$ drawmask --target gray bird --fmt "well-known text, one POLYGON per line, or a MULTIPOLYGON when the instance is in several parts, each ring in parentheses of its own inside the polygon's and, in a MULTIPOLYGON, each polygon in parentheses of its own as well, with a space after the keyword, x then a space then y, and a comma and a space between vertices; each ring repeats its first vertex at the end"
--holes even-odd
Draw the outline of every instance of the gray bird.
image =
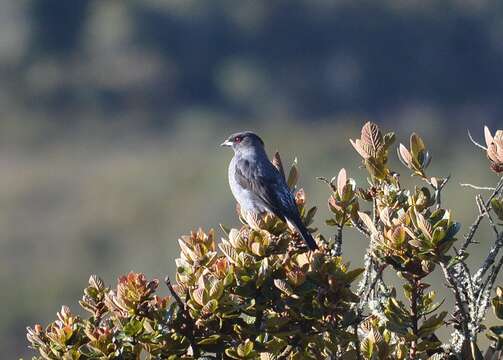
POLYGON ((317 249, 317 244, 303 223, 292 193, 288 187, 284 177, 271 162, 266 153, 262 139, 255 133, 247 131, 231 135, 221 146, 231 147, 234 151, 234 156, 230 163, 228 173, 230 188, 236 200, 245 214, 261 214, 265 212, 270 212, 298 231, 311 250, 317 249))

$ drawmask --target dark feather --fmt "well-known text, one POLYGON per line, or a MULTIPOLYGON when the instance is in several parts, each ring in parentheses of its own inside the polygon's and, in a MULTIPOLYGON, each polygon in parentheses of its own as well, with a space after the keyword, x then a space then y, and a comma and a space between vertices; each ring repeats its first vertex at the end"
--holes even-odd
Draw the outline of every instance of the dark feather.
POLYGON ((236 180, 244 189, 249 190, 262 200, 267 208, 278 217, 283 220, 297 210, 293 196, 278 170, 269 162, 262 166, 253 165, 247 160, 243 159, 237 162, 235 176, 236 180))

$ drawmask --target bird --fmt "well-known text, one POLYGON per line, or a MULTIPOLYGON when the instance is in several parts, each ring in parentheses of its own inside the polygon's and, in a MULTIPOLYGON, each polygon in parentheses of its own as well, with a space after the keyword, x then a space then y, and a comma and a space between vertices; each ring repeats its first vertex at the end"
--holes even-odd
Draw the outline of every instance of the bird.
MULTIPOLYGON (((229 165, 228 172, 228 179, 232 194, 240 206, 242 212, 256 216, 268 212, 273 214, 286 223, 292 228, 298 231, 310 250, 314 250, 318 248, 314 239, 304 224, 292 193, 287 184, 283 174, 271 163, 266 152, 263 140, 256 133, 249 131, 245 131, 231 134, 220 146, 233 148, 234 155, 229 165)), ((248 221, 250 226, 254 226, 248 221)))

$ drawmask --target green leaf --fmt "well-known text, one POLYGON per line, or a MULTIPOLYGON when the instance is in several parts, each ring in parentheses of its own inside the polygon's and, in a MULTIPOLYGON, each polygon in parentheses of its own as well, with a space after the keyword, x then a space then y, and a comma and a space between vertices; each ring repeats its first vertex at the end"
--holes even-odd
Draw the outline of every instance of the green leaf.
POLYGON ((237 352, 239 356, 243 357, 247 357, 253 351, 254 345, 248 338, 244 343, 238 346, 237 352))
POLYGON ((325 221, 326 225, 331 226, 337 226, 338 224, 338 222, 334 219, 329 219, 325 221))
POLYGON ((418 333, 419 337, 423 338, 428 336, 432 334, 440 327, 444 324, 444 318, 449 314, 445 311, 437 315, 435 315, 431 317, 424 321, 418 331, 418 333))
POLYGON ((432 239, 432 243, 435 245, 439 243, 445 237, 446 233, 442 228, 438 227, 433 231, 432 239))
POLYGON ((364 272, 364 269, 362 268, 359 268, 352 270, 345 273, 344 276, 346 282, 351 283, 360 275, 364 272))
POLYGON ((222 336, 218 334, 215 334, 208 336, 198 342, 199 345, 206 345, 218 343, 222 336))
POLYGON ((362 354, 366 359, 371 359, 374 351, 374 345, 375 345, 369 338, 366 338, 361 342, 361 346, 360 346, 362 354))
POLYGON ((415 133, 413 133, 410 138, 410 146, 411 154, 414 158, 419 159, 419 154, 425 150, 425 146, 423 140, 415 133))
POLYGON ((298 172, 296 164, 294 163, 291 168, 288 176, 287 183, 288 187, 292 189, 293 188, 294 188, 297 183, 299 176, 299 172, 298 172))
POLYGON ((133 317, 124 327, 124 333, 128 336, 133 337, 138 335, 141 333, 143 329, 143 325, 142 321, 137 320, 133 317))

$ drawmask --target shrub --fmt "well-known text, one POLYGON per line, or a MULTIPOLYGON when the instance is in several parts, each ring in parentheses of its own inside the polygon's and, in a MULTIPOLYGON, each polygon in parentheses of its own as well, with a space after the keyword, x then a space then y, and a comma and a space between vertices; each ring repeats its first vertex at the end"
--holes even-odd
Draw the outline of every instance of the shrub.
MULTIPOLYGON (((176 262, 176 284, 166 278, 165 283, 171 295, 165 299, 155 295, 159 280, 148 281, 143 274, 133 273, 120 277, 114 290, 93 274, 79 304, 90 314, 85 319, 71 313, 68 307, 62 307, 57 320, 44 329, 40 324, 28 329, 28 340, 39 355, 36 359, 377 359, 483 359, 477 340, 483 332, 491 342, 484 359, 496 359, 502 357, 503 339, 503 324, 486 329, 483 323, 490 301, 498 319, 503 319, 503 291, 500 287, 491 301, 495 281, 503 263, 503 256, 498 256, 503 243, 503 231, 498 221, 503 220, 503 177, 486 198, 476 197, 479 214, 464 236, 459 236, 460 228, 451 211, 443 206, 441 194, 449 179, 426 175, 431 157, 422 139, 416 134, 411 134, 409 146, 398 145, 398 157, 420 184, 412 189, 402 188, 398 173, 390 168, 387 160, 395 138, 393 133, 382 134, 377 124, 366 123, 359 138, 351 141, 369 174, 368 186, 359 187, 343 168, 334 179, 319 178, 329 186, 328 205, 332 215, 327 224, 336 228, 333 240, 317 235, 318 251, 307 251, 299 236, 273 215, 265 214, 260 220, 261 231, 252 230, 241 217, 243 225, 240 229, 221 228, 225 236, 218 244, 214 230, 192 232, 179 240, 180 255, 176 262), (344 229, 358 230, 368 241, 363 268, 353 268, 341 258, 344 229), (465 261, 485 218, 496 238, 488 254, 478 267, 470 269, 465 261), (442 303, 427 282, 436 267, 441 269, 455 302, 455 308, 450 313, 438 310, 442 303), (443 326, 451 329, 451 341, 443 344, 435 334, 443 326), (401 291, 383 280, 384 273, 397 276, 401 291)), ((486 146, 475 143, 487 152, 491 169, 497 173, 503 172, 503 130, 493 136, 486 127, 486 146)), ((298 170, 295 163, 286 177, 306 226, 312 225, 317 208, 308 206, 304 191, 297 188, 298 170)), ((285 175, 280 157, 277 153, 271 161, 285 175)))

